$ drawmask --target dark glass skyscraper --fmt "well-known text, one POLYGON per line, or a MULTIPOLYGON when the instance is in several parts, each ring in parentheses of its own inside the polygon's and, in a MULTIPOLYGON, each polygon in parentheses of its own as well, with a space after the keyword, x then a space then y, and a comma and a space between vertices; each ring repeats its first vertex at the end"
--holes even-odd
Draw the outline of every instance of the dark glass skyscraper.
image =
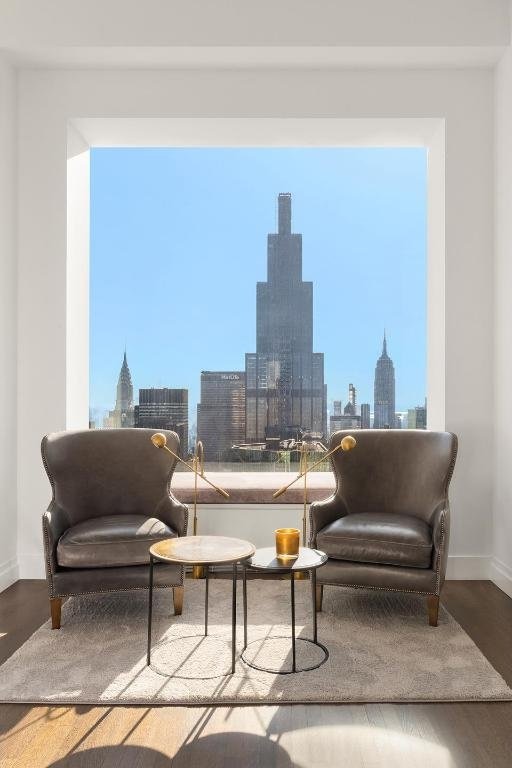
POLYGON ((187 456, 188 452, 188 389, 154 388, 139 389, 139 403, 135 408, 135 427, 157 429, 164 429, 176 432, 180 439, 180 451, 182 456, 187 456))
POLYGON ((361 428, 366 429, 370 428, 370 423, 371 419, 370 412, 370 403, 361 403, 361 428))
POLYGON ((387 342, 385 333, 384 333, 382 354, 377 361, 375 370, 374 393, 374 428, 395 428, 395 376, 393 363, 387 353, 387 342))
POLYGON ((245 371, 201 371, 201 401, 197 408, 197 437, 203 444, 206 461, 221 461, 225 459, 228 451, 233 445, 243 443, 245 439, 245 371))
POLYGON ((291 232, 291 195, 287 193, 278 195, 278 233, 268 235, 267 250, 267 281, 257 283, 256 353, 246 353, 246 438, 248 442, 258 442, 270 437, 279 438, 296 437, 300 430, 324 434, 326 427, 326 402, 324 386, 324 353, 313 353, 313 283, 302 281, 302 236, 291 232))

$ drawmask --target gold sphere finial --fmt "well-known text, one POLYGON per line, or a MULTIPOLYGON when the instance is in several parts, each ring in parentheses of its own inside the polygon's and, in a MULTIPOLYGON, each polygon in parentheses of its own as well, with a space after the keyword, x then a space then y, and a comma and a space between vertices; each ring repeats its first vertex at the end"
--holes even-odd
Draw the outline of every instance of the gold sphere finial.
POLYGON ((162 433, 156 433, 151 436, 151 440, 155 447, 160 448, 164 448, 166 445, 167 441, 166 436, 162 433))
POLYGON ((341 445, 341 449, 344 451, 348 451, 352 449, 356 446, 356 440, 353 436, 349 435, 343 438, 340 445, 341 445))

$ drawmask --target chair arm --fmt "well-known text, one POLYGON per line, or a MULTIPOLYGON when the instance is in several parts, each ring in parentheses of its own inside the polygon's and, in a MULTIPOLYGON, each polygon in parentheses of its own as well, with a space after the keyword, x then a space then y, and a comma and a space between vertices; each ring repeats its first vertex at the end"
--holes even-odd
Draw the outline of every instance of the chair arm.
POLYGON ((171 494, 167 495, 157 507, 156 516, 168 525, 176 532, 178 536, 185 536, 187 532, 188 520, 188 507, 179 501, 171 494))
POLYGON ((316 536, 318 532, 331 523, 347 514, 347 509, 342 499, 338 495, 334 494, 325 500, 313 502, 310 506, 310 546, 316 547, 316 536))
POLYGON ((436 594, 439 594, 444 582, 446 573, 449 545, 450 523, 450 509, 448 499, 445 499, 441 505, 436 509, 431 519, 432 533, 432 538, 434 550, 433 561, 433 567, 436 573, 436 582, 435 584, 436 594))
POLYGON ((69 527, 69 522, 65 513, 53 500, 47 509, 44 513, 42 519, 45 560, 45 565, 47 578, 50 582, 52 575, 58 568, 57 564, 56 551, 58 542, 61 536, 69 527))

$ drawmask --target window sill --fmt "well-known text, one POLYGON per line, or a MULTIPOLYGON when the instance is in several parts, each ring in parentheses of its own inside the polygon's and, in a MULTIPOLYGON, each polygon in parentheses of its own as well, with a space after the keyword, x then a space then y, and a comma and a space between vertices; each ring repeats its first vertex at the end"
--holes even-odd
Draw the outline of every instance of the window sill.
MULTIPOLYGON (((299 480, 277 499, 273 499, 273 493, 279 488, 288 484, 296 475, 291 472, 212 472, 207 475, 209 480, 229 493, 229 500, 223 497, 202 480, 198 479, 198 504, 302 504, 304 499, 304 490, 303 481, 299 480)), ((308 490, 307 497, 308 502, 326 499, 335 490, 335 481, 332 472, 312 472, 307 479, 308 490)), ((173 474, 172 491, 176 498, 185 503, 194 503, 194 475, 190 472, 177 472, 173 474)))

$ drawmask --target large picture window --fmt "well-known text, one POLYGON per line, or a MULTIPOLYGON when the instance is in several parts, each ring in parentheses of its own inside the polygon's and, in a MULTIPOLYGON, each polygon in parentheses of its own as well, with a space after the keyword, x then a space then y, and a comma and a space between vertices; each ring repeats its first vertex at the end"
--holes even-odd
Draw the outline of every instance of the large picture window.
POLYGON ((426 428, 426 233, 427 155, 423 148, 185 149, 92 149, 91 154, 91 292, 90 423, 93 428, 145 427, 177 431, 185 457, 201 439, 209 469, 288 469, 297 459, 297 446, 304 439, 320 450, 335 429, 426 428))

